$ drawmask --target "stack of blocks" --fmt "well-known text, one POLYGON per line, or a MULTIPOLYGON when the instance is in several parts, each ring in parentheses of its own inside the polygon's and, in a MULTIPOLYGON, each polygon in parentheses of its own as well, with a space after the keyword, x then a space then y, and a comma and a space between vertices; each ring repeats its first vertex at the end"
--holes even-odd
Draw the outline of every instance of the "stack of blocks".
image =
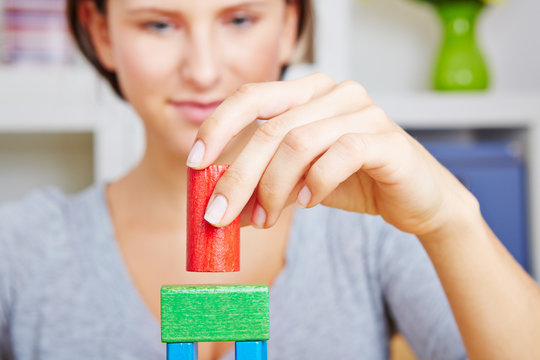
POLYGON ((184 286, 174 285, 172 286, 163 286, 161 290, 161 332, 162 342, 167 342, 167 360, 197 360, 197 342, 206 341, 235 341, 236 360, 261 360, 266 359, 266 342, 269 338, 269 305, 268 286, 264 285, 192 285, 184 286))
MULTIPOLYGON (((197 342, 235 341, 236 360, 267 360, 267 341, 269 337, 269 287, 265 285, 164 285, 161 289, 161 341, 167 344, 167 360, 198 360, 197 342)), ((214 165, 204 170, 188 170, 188 206, 187 271, 222 272, 239 270, 239 219, 226 228, 216 228, 207 223, 203 218, 207 204, 216 182, 228 166, 214 165)))

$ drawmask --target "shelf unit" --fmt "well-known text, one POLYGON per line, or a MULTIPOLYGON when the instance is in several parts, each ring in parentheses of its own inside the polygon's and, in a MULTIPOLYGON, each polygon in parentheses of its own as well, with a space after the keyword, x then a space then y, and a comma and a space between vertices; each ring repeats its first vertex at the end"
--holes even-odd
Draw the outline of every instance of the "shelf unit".
POLYGON ((507 140, 515 140, 522 144, 526 167, 527 177, 529 240, 530 248, 531 270, 535 279, 540 280, 540 225, 536 220, 540 215, 540 192, 535 184, 540 184, 540 93, 499 93, 453 94, 431 93, 426 92, 413 94, 373 95, 374 100, 386 111, 389 116, 404 128, 410 130, 441 130, 441 132, 462 132, 472 134, 479 130, 485 133, 492 132, 497 138, 502 136, 507 140))
POLYGON ((90 69, 85 66, 68 67, 26 66, 0 66, 0 133, 92 133, 94 141, 94 181, 104 181, 116 178, 137 161, 143 146, 142 128, 134 112, 124 103, 116 98, 108 86, 90 69))

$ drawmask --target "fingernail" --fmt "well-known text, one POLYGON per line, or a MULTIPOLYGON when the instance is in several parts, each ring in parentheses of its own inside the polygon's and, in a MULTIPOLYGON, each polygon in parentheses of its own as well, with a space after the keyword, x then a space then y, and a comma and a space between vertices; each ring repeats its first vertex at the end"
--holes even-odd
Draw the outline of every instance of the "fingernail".
POLYGON ((224 215, 228 205, 227 199, 222 195, 217 195, 210 204, 207 208, 204 218, 206 221, 214 225, 216 225, 220 222, 224 215))
POLYGON ((300 206, 305 208, 307 206, 311 199, 312 195, 307 185, 304 185, 304 186, 300 191, 297 197, 297 202, 300 206))
POLYGON ((258 204, 257 203, 253 212, 252 218, 252 222, 256 228, 263 228, 266 221, 266 213, 264 209, 258 204))
POLYGON ((204 157, 205 147, 204 143, 200 140, 197 140, 193 146, 189 154, 187 161, 187 166, 196 168, 200 166, 204 157))

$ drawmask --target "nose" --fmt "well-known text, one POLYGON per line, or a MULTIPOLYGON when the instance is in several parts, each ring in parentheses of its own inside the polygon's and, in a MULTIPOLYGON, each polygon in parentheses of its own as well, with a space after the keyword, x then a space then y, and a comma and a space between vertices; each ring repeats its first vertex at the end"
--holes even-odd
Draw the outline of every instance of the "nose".
POLYGON ((211 33, 208 27, 200 27, 192 30, 189 39, 190 46, 186 49, 181 66, 181 75, 185 82, 191 86, 194 90, 201 91, 207 90, 217 85, 220 76, 219 69, 219 61, 217 52, 213 44, 211 33))

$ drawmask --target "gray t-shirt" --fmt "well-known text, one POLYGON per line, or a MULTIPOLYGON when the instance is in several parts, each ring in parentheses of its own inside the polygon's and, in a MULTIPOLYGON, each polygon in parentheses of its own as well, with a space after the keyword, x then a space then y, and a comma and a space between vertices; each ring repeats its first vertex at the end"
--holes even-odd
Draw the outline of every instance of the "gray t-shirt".
MULTIPOLYGON (((404 334, 420 359, 462 359, 466 357, 460 336, 442 289, 427 255, 415 237, 398 231, 385 223, 378 217, 356 214, 318 206, 312 210, 297 210, 288 246, 286 265, 271 288, 270 301, 270 329, 269 359, 387 359, 389 354, 388 342, 394 328, 404 334)), ((54 189, 34 192, 21 201, 0 206, 0 359, 42 360, 102 359, 165 359, 165 345, 160 342, 160 326, 142 300, 132 282, 116 242, 105 199, 104 184, 98 184, 77 195, 67 197, 54 189)), ((232 350, 224 359, 235 359, 232 350)))

